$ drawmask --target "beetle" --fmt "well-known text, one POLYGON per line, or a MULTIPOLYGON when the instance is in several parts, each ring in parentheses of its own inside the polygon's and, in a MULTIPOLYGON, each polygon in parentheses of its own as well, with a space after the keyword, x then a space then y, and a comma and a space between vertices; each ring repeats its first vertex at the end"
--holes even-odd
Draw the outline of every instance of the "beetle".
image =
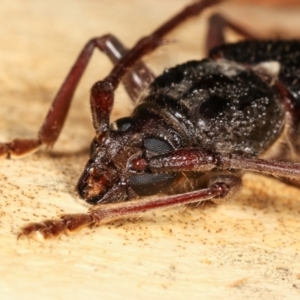
POLYGON ((9 143, 0 143, 0 154, 10 159, 34 152, 42 145, 52 146, 58 138, 62 128, 76 87, 90 59, 93 50, 97 48, 108 55, 114 66, 107 77, 92 86, 90 99, 95 137, 90 146, 90 157, 77 184, 79 196, 94 206, 85 214, 69 214, 57 219, 26 225, 19 234, 29 236, 39 232, 46 238, 84 226, 105 222, 156 208, 210 200, 218 203, 231 198, 242 188, 241 171, 254 171, 286 179, 296 184, 300 177, 300 164, 295 162, 300 152, 298 134, 300 129, 299 118, 300 88, 300 41, 260 41, 254 40, 225 44, 223 29, 228 26, 251 39, 252 35, 218 14, 210 17, 207 43, 208 57, 198 61, 190 61, 166 70, 156 78, 141 59, 162 44, 164 36, 187 19, 198 15, 207 8, 217 4, 221 0, 201 0, 188 6, 149 35, 139 40, 130 51, 115 37, 110 34, 91 39, 83 48, 55 98, 36 139, 16 139, 9 143), (114 92, 121 82, 136 105, 131 115, 120 119, 110 125, 109 120, 114 101, 114 92))

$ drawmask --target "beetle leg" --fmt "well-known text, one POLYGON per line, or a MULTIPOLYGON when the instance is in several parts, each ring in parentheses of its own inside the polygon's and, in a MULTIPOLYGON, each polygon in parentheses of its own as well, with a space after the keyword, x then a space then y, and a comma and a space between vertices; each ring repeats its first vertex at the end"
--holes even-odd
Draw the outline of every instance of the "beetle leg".
MULTIPOLYGON (((98 38, 93 38, 85 45, 59 90, 38 133, 38 138, 34 139, 16 139, 9 143, 0 143, 0 156, 5 156, 8 158, 15 158, 30 154, 38 150, 39 147, 44 144, 50 147, 55 143, 60 133, 66 118, 74 92, 89 62, 94 49, 97 48, 106 54, 115 65, 128 51, 117 38, 109 34, 98 38)), ((153 77, 151 72, 142 61, 137 61, 122 80, 131 98, 135 100, 146 86, 152 81, 153 77)))
POLYGON ((211 50, 218 46, 225 44, 226 42, 224 33, 225 33, 226 26, 242 36, 247 39, 257 39, 258 37, 251 33, 246 29, 245 29, 231 21, 219 14, 214 14, 209 18, 208 25, 208 30, 206 38, 206 51, 208 55, 210 51, 211 50))
MULTIPOLYGON (((149 68, 141 61, 137 61, 127 72, 122 79, 122 83, 123 83, 126 90, 131 99, 135 102, 139 98, 141 94, 148 86, 154 79, 155 77, 149 68)), ((111 35, 106 35, 107 38, 99 40, 98 45, 102 50, 110 59, 115 66, 119 62, 122 57, 129 51, 115 36, 111 35)))
POLYGON ((226 193, 220 196, 217 196, 211 199, 211 201, 218 204, 234 198, 241 189, 242 187, 242 180, 240 177, 232 175, 224 174, 219 174, 221 175, 216 175, 212 176, 209 182, 209 186, 213 186, 215 184, 219 184, 221 183, 226 185, 228 189, 226 193))
POLYGON ((49 238, 57 236, 63 233, 68 233, 86 226, 108 223, 114 220, 130 217, 143 212, 151 210, 198 202, 198 203, 210 200, 217 202, 224 201, 238 192, 242 185, 241 178, 231 175, 220 175, 211 180, 208 188, 195 191, 183 194, 167 196, 158 199, 150 198, 146 198, 125 202, 95 206, 90 209, 89 213, 83 214, 75 214, 63 215, 60 219, 54 220, 49 220, 39 223, 34 223, 24 226, 19 236, 19 237, 24 236, 32 237, 40 235, 44 238, 49 238))

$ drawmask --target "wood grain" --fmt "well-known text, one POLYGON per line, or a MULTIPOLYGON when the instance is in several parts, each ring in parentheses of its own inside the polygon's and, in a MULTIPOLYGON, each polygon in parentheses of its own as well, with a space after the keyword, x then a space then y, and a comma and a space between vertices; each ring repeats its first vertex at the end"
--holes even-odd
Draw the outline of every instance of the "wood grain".
MULTIPOLYGON (((74 187, 88 156, 88 148, 93 135, 88 100, 89 89, 93 82, 104 77, 111 67, 108 61, 102 54, 95 53, 92 64, 88 69, 76 94, 68 120, 59 140, 52 151, 43 151, 22 160, 1 160, 0 165, 0 294, 2 299, 146 299, 250 299, 300 299, 300 190, 273 179, 251 174, 244 175, 244 188, 238 197, 227 203, 217 206, 177 208, 145 214, 134 220, 124 220, 92 229, 87 228, 74 235, 40 242, 16 238, 20 227, 30 221, 40 221, 63 213, 84 212, 88 207, 77 197, 74 187)), ((149 32, 164 20, 189 2, 185 0, 146 1, 130 0, 74 1, 2 0, 0 14, 0 106, 0 140, 5 141, 15 137, 33 137, 41 123, 55 93, 77 54, 89 38, 112 32, 130 46, 142 35, 149 32)), ((227 4, 219 8, 245 26, 251 26, 256 33, 263 37, 271 35, 300 36, 299 8, 264 8, 227 4)), ((205 17, 195 21, 190 21, 167 38, 171 42, 145 59, 157 74, 167 67, 187 60, 203 57, 202 41, 205 29, 205 17)), ((114 118, 130 113, 131 106, 124 91, 121 87, 116 94, 117 101, 114 118)), ((236 36, 229 32, 229 39, 236 40, 236 36)))

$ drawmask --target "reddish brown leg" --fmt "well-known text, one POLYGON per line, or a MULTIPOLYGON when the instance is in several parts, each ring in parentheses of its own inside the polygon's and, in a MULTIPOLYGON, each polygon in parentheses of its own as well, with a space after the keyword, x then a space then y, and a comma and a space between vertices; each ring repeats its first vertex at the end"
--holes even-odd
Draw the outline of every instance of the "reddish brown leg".
POLYGON ((254 39, 258 38, 256 37, 245 29, 227 19, 221 15, 219 14, 213 14, 210 18, 208 24, 208 30, 206 40, 206 51, 208 55, 210 51, 210 50, 218 46, 225 44, 226 42, 224 33, 225 33, 226 26, 227 27, 233 30, 237 33, 243 36, 247 39, 254 39))
MULTIPOLYGON (((101 37, 92 39, 87 43, 79 55, 57 94, 39 131, 37 139, 16 139, 9 143, 4 143, 0 144, 0 156, 5 156, 9 158, 15 158, 24 156, 36 151, 43 144, 51 147, 56 141, 60 133, 66 118, 71 102, 73 95, 90 59, 94 49, 97 48, 101 51, 107 54, 111 61, 115 64, 128 52, 118 39, 111 35, 106 35, 101 37)), ((153 76, 151 72, 141 61, 137 61, 135 65, 131 69, 122 80, 125 85, 129 95, 135 101, 143 89, 153 80, 153 76)))
MULTIPOLYGON (((131 99, 135 102, 139 98, 141 94, 148 86, 154 79, 155 77, 146 65, 141 61, 137 61, 127 72, 122 79, 122 83, 123 83, 126 90, 131 99)), ((120 41, 110 34, 108 39, 102 41, 101 46, 102 50, 110 59, 115 66, 120 60, 128 51, 120 41)))
POLYGON ((212 180, 209 188, 191 192, 189 193, 164 197, 157 199, 149 199, 145 198, 137 200, 126 202, 96 206, 92 208, 88 214, 73 214, 61 216, 61 219, 55 220, 47 220, 41 223, 33 223, 28 225, 23 228, 19 236, 28 236, 33 237, 39 235, 45 238, 49 238, 57 236, 63 233, 68 233, 85 226, 101 224, 122 218, 127 218, 146 211, 169 207, 179 205, 210 200, 218 202, 231 198, 241 188, 241 180, 237 177, 229 175, 222 175, 212 179, 212 180))

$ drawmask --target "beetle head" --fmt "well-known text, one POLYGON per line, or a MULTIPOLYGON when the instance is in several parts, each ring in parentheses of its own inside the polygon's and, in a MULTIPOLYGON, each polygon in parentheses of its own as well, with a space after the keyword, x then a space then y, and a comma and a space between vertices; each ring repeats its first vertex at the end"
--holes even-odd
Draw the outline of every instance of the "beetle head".
POLYGON ((143 168, 139 169, 136 165, 133 169, 132 164, 136 158, 144 157, 147 158, 154 155, 165 153, 173 149, 168 142, 159 138, 151 136, 145 136, 136 130, 131 128, 131 118, 124 118, 116 121, 117 126, 95 137, 91 144, 90 157, 80 178, 77 187, 80 196, 90 204, 107 203, 130 200, 142 196, 147 196, 156 194, 172 184, 177 174, 171 174, 153 173, 149 170, 143 168))

